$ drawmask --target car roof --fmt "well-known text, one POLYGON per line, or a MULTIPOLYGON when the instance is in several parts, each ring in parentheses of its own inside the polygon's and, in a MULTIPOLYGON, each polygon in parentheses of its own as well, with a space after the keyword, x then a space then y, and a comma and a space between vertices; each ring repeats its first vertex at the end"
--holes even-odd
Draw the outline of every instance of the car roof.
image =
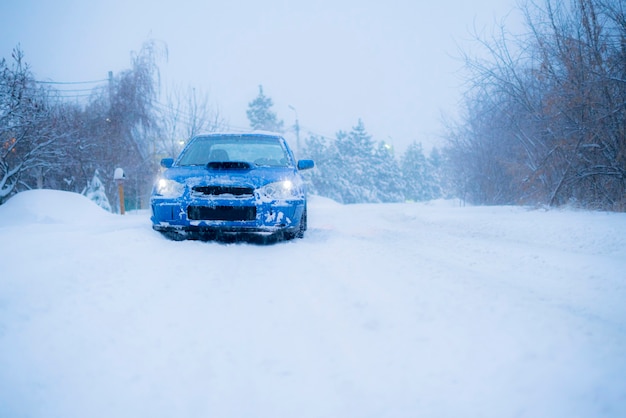
POLYGON ((207 137, 221 137, 225 136, 242 137, 264 137, 283 138, 282 134, 274 132, 268 131, 253 131, 249 132, 215 132, 200 134, 195 135, 193 138, 200 137, 206 138, 207 137))

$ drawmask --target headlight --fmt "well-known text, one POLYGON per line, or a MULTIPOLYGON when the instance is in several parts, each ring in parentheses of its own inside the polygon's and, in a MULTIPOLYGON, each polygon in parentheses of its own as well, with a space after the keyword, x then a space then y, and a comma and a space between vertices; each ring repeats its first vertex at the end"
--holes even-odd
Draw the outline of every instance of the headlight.
POLYGON ((155 190, 156 194, 166 197, 170 198, 174 198, 179 197, 183 194, 184 190, 184 185, 175 181, 167 179, 162 178, 157 181, 155 186, 155 190))
POLYGON ((301 185, 290 180, 286 180, 268 184, 258 189, 259 194, 262 199, 274 200, 278 200, 299 199, 303 197, 303 191, 301 185))

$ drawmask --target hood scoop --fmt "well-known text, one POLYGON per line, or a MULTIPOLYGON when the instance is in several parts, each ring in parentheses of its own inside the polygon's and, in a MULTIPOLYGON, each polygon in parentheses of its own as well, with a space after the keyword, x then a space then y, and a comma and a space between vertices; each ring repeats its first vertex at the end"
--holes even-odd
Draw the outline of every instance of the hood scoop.
POLYGON ((249 170, 253 167, 249 162, 231 161, 212 161, 207 164, 207 168, 211 170, 249 170))

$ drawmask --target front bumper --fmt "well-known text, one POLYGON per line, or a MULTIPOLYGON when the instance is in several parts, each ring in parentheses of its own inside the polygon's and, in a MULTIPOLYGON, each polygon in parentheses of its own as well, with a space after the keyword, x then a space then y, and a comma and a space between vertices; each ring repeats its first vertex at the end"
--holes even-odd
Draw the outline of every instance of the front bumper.
POLYGON ((255 199, 235 199, 231 200, 217 199, 196 200, 170 199, 159 197, 152 197, 151 204, 153 229, 162 232, 176 232, 187 235, 210 236, 222 234, 263 234, 267 235, 298 230, 305 210, 305 199, 296 200, 261 202, 255 199))

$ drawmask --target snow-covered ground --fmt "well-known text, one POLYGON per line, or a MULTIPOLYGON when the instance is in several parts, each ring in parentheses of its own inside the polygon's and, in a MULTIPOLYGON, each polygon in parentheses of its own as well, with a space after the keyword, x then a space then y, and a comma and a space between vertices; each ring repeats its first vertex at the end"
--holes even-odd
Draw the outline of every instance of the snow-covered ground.
POLYGON ((80 195, 54 191, 32 191, 16 195, 0 209, 0 417, 247 417, 499 417, 626 417, 626 214, 502 207, 461 207, 453 203, 356 205, 345 206, 314 196, 309 203, 310 228, 305 239, 265 246, 244 243, 170 242, 151 230, 147 212, 113 216, 80 195))

